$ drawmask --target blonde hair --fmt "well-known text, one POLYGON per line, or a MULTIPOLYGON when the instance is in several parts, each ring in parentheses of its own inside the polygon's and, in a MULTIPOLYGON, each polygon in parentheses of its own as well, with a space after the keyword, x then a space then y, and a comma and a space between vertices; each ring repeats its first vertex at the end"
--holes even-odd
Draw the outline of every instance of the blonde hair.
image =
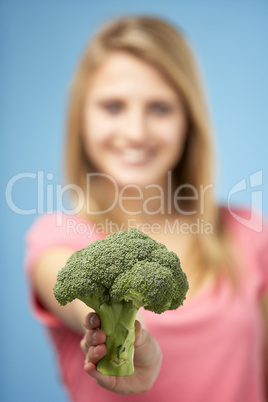
MULTIPOLYGON (((105 25, 94 37, 87 48, 79 66, 73 83, 70 101, 66 157, 66 164, 68 181, 79 186, 85 191, 86 185, 86 175, 94 170, 85 153, 82 141, 83 122, 82 117, 83 103, 87 86, 93 73, 104 60, 110 52, 119 50, 132 54, 156 67, 179 93, 184 103, 188 121, 188 129, 187 138, 183 155, 173 172, 174 177, 178 186, 187 184, 184 189, 186 196, 191 186, 197 189, 214 183, 213 173, 214 169, 214 153, 210 122, 207 109, 207 104, 197 68, 197 64, 189 47, 182 34, 170 24, 158 18, 143 16, 136 16, 117 19, 105 25)), ((196 236, 196 246, 199 264, 205 267, 226 266, 226 241, 227 237, 221 222, 219 209, 214 200, 214 193, 210 190, 206 195, 204 211, 200 211, 200 201, 193 197, 182 205, 185 211, 196 211, 196 216, 202 218, 204 222, 209 222, 213 227, 213 235, 196 236)))

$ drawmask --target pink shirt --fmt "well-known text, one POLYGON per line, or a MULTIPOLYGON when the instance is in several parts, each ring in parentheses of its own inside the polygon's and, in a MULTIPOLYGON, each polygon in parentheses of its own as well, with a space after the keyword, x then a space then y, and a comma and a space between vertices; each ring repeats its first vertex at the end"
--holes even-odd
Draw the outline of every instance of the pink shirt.
MULTIPOLYGON (((268 288, 268 230, 266 226, 261 233, 255 232, 238 223, 228 212, 223 210, 225 220, 236 239, 241 249, 246 263, 240 277, 239 291, 233 293, 227 281, 222 279, 220 285, 191 300, 175 311, 168 311, 160 315, 143 310, 144 317, 147 329, 159 342, 163 355, 163 361, 159 377, 150 391, 144 394, 124 396, 102 389, 83 369, 84 357, 79 345, 81 337, 62 324, 59 319, 43 308, 36 296, 34 289, 30 285, 33 314, 46 326, 56 353, 63 382, 71 399, 76 402, 96 401, 101 402, 146 402, 180 402, 264 402, 264 341, 263 320, 259 306, 260 295, 268 288)), ((43 253, 55 247, 64 247, 74 251, 84 247, 94 240, 105 237, 99 227, 90 226, 88 222, 78 217, 62 215, 60 219, 55 214, 39 217, 26 235, 26 269, 30 284, 33 266, 43 253)))

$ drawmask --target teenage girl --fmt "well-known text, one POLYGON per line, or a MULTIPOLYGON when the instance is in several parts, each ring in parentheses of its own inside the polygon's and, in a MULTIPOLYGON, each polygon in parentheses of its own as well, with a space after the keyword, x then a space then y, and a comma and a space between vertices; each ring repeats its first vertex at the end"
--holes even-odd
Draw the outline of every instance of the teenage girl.
POLYGON ((213 142, 205 98, 194 58, 182 34, 171 25, 160 19, 148 17, 119 18, 104 26, 91 41, 84 54, 75 76, 70 97, 66 154, 67 178, 75 196, 73 213, 65 214, 59 211, 40 217, 27 234, 26 265, 31 285, 34 312, 46 327, 57 355, 62 380, 71 399, 76 402, 95 401, 112 401, 251 402, 263 402, 267 400, 268 332, 268 231, 264 223, 262 232, 254 231, 254 221, 259 228, 259 217, 251 215, 249 211, 239 210, 232 214, 225 208, 216 204, 214 193, 214 177, 213 142), (187 275, 190 288, 184 305, 175 311, 168 311, 160 315, 141 309, 136 325, 135 372, 132 376, 118 378, 101 375, 96 369, 96 362, 106 353, 105 334, 100 328, 100 318, 77 299, 63 308, 59 306, 53 295, 53 287, 58 272, 72 253, 115 230, 122 230, 136 227, 176 252, 187 275), (250 216, 253 230, 245 223, 250 216))

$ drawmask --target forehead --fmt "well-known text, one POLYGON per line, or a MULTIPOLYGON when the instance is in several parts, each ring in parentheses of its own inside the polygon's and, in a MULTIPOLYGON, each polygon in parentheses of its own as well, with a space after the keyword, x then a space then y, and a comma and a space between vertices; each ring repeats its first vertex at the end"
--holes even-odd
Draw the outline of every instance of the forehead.
POLYGON ((116 93, 120 95, 139 93, 147 93, 151 96, 178 96, 175 90, 171 85, 164 77, 157 68, 135 56, 122 51, 110 53, 107 57, 97 69, 90 80, 89 91, 92 95, 107 95, 116 93))

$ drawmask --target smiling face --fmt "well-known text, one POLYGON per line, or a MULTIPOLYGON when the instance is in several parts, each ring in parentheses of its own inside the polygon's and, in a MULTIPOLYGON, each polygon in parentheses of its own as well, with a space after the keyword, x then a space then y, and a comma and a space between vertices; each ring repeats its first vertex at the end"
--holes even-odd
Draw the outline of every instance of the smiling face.
POLYGON ((120 187, 130 184, 135 184, 141 187, 151 184, 157 184, 163 186, 168 171, 172 169, 178 162, 183 150, 186 133, 186 119, 183 105, 177 92, 162 76, 154 67, 136 57, 123 52, 112 52, 97 70, 90 81, 86 97, 84 113, 84 145, 87 156, 97 171, 112 176, 120 187))

